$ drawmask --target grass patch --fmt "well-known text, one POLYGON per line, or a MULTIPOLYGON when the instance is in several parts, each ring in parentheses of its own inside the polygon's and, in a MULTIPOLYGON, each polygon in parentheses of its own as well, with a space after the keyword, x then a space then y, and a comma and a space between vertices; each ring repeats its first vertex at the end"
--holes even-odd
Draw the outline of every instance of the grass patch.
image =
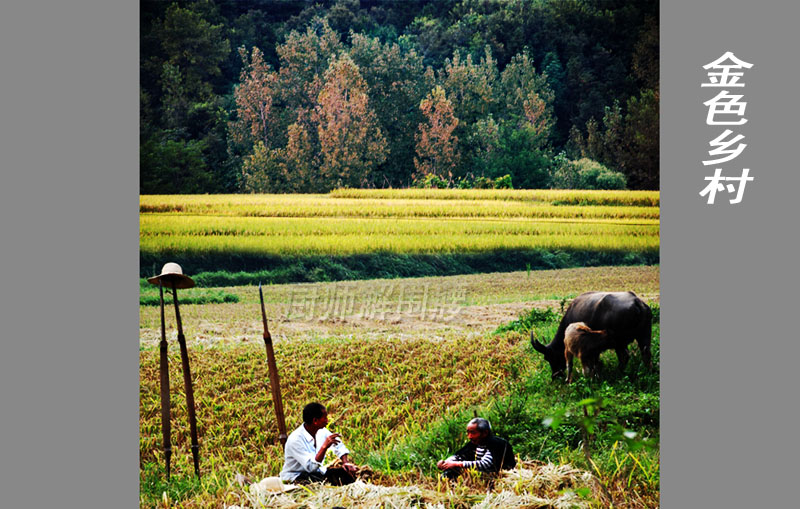
MULTIPOLYGON (((194 305, 205 304, 234 303, 239 302, 240 299, 238 295, 218 289, 206 288, 194 288, 190 289, 181 290, 179 297, 180 304, 194 305)), ((160 296, 157 288, 147 283, 146 279, 141 279, 145 283, 140 285, 140 296, 139 300, 140 306, 160 306, 160 296)), ((164 294, 165 304, 169 306, 172 302, 171 290, 165 289, 164 294)))
MULTIPOLYGON (((548 307, 545 309, 534 308, 521 314, 519 318, 508 323, 500 326, 495 330, 494 334, 500 334, 508 332, 528 333, 533 328, 538 325, 557 323, 561 320, 562 315, 548 307)), ((561 305, 563 314, 564 305, 567 299, 563 299, 561 305)))
MULTIPOLYGON (((626 444, 624 430, 657 441, 659 434, 659 395, 658 372, 646 373, 638 365, 626 374, 617 373, 614 360, 604 355, 605 375, 601 381, 591 381, 581 377, 568 386, 559 381, 551 382, 549 369, 537 362, 517 361, 517 367, 509 369, 513 376, 507 385, 508 393, 502 397, 475 408, 463 409, 433 424, 421 434, 388 450, 374 453, 369 458, 373 468, 392 471, 419 470, 430 474, 435 472, 435 462, 447 456, 465 442, 464 426, 475 413, 490 420, 497 434, 510 440, 519 456, 553 462, 570 462, 592 471, 594 466, 587 462, 583 452, 585 447, 591 447, 593 461, 605 472, 614 462, 615 453, 639 452, 626 444), (591 444, 586 443, 581 424, 584 417, 580 402, 588 398, 602 400, 603 404, 596 417, 591 444), (554 417, 559 419, 558 426, 546 426, 554 417)), ((532 357, 535 353, 531 349, 525 354, 532 357)))
POLYGON ((576 267, 651 265, 659 263, 659 250, 638 253, 621 251, 511 250, 495 250, 490 252, 474 253, 412 254, 380 253, 339 256, 267 256, 225 252, 200 254, 191 254, 176 252, 154 253, 140 252, 140 277, 147 277, 158 273, 165 259, 176 260, 187 274, 191 274, 198 286, 210 287, 316 282, 456 275, 527 270, 543 270, 576 267))
POLYGON ((192 473, 183 473, 176 475, 171 475, 170 480, 166 481, 162 466, 160 467, 154 463, 144 464, 140 477, 140 505, 148 507, 170 507, 173 502, 185 500, 200 496, 204 494, 215 493, 223 488, 216 478, 206 479, 199 479, 192 473))

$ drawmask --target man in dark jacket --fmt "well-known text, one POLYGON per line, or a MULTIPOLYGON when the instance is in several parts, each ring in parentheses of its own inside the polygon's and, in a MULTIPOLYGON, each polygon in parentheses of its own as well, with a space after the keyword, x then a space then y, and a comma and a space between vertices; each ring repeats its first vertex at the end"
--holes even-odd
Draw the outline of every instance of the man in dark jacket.
POLYGON ((467 425, 467 434, 469 442, 452 456, 437 463, 437 467, 444 471, 444 475, 449 478, 455 478, 465 469, 474 469, 481 472, 497 473, 502 469, 514 469, 516 462, 512 448, 509 442, 492 434, 490 424, 486 419, 474 418, 467 425))

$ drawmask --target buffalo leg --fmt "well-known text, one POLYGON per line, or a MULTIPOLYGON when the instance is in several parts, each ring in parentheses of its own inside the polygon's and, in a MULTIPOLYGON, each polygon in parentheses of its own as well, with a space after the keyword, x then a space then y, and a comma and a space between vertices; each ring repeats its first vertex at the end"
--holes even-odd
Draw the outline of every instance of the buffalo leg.
POLYGON ((652 333, 651 324, 648 322, 646 326, 642 327, 641 331, 637 335, 637 343, 644 363, 648 369, 652 369, 651 342, 651 337, 652 333))
POLYGON ((591 378, 593 379, 597 377, 597 370, 598 358, 594 356, 586 357, 586 361, 584 365, 584 374, 587 378, 591 378))
POLYGON ((565 353, 566 365, 566 369, 567 373, 566 380, 567 383, 571 383, 571 379, 573 363, 573 356, 571 353, 567 352, 565 353))
POLYGON ((629 354, 627 349, 627 345, 625 345, 615 349, 616 353, 618 357, 619 365, 619 370, 624 371, 627 364, 629 358, 629 354))

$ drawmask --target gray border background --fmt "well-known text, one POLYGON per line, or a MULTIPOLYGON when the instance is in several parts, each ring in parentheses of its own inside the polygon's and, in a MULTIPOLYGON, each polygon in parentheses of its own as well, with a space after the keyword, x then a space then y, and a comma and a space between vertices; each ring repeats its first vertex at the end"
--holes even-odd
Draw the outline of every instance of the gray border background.
MULTIPOLYGON (((137 507, 138 501, 138 4, 87 0, 74 2, 11 2, 0 6, 0 55, 3 65, 0 110, 2 262, 0 384, 2 415, 0 430, 0 494, 3 506, 137 507)), ((797 313, 795 258, 798 246, 794 197, 800 175, 797 165, 797 61, 799 5, 775 0, 754 2, 711 0, 662 2, 661 89, 662 121, 662 501, 665 507, 794 507, 797 405, 795 368, 800 348, 791 321, 797 313), (698 194, 706 171, 701 162, 715 131, 705 125, 704 101, 712 97, 699 86, 705 77, 701 66, 728 51, 756 65, 747 76, 747 148, 741 159, 756 180, 748 185, 742 204, 706 206, 698 194)))
POLYGON ((798 166, 798 63, 800 3, 768 0, 756 2, 714 0, 697 2, 661 2, 661 174, 662 438, 662 502, 664 507, 797 507, 797 378, 794 373, 800 352, 797 330, 790 321, 797 316, 797 214, 795 198, 800 182, 798 166), (710 206, 698 194, 715 168, 702 166, 711 141, 726 128, 706 126, 707 109, 702 103, 714 97, 720 90, 700 86, 707 78, 703 67, 728 51, 755 66, 744 75, 746 87, 735 93, 745 93, 747 125, 730 129, 745 135, 748 146, 740 157, 722 165, 724 173, 739 176, 746 166, 755 180, 746 186, 742 204, 730 205, 725 192, 710 206))
POLYGON ((0 219, 2 226, 0 313, 0 401, 3 405, 0 423, 0 507, 137 507, 138 499, 138 2, 79 1, 4 2, 0 7, 0 164, 3 168, 0 189, 0 219))

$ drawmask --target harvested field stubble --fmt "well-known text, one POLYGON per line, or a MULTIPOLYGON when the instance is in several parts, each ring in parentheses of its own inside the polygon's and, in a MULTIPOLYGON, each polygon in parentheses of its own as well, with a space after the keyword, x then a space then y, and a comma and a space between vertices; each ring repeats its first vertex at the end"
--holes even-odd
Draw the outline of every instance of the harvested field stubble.
MULTIPOLYGON (((527 337, 518 333, 491 335, 492 330, 532 307, 558 309, 561 302, 589 289, 633 290, 650 302, 658 302, 658 267, 600 267, 594 268, 395 280, 387 283, 407 285, 405 294, 386 294, 392 307, 426 285, 446 293, 457 288, 465 295, 458 319, 447 323, 424 320, 406 313, 396 320, 306 319, 279 318, 294 290, 325 292, 334 288, 366 297, 369 288, 387 281, 376 281, 264 286, 268 314, 275 343, 289 431, 298 425, 300 410, 311 399, 329 405, 332 430, 341 431, 358 464, 385 457, 387 463, 370 463, 375 471, 372 483, 351 499, 333 488, 292 493, 288 507, 328 507, 338 499, 344 507, 374 507, 374 497, 380 494, 397 507, 412 503, 433 507, 554 507, 608 506, 607 491, 616 507, 656 507, 658 503, 658 454, 631 452, 615 445, 610 456, 599 442, 592 449, 600 471, 581 465, 602 480, 603 488, 584 479, 584 470, 568 467, 580 463, 583 453, 563 437, 576 434, 562 426, 558 434, 549 435, 540 424, 549 407, 534 410, 513 443, 521 444, 520 436, 534 437, 561 452, 549 456, 553 473, 565 467, 575 479, 552 490, 540 478, 548 470, 528 465, 517 478, 499 480, 490 496, 479 479, 452 485, 442 483, 427 471, 393 467, 392 452, 406 448, 408 437, 430 437, 429 429, 457 415, 456 429, 462 430, 464 417, 477 408, 508 398, 511 391, 523 390, 530 395, 525 408, 553 400, 574 402, 592 395, 597 388, 582 378, 571 388, 552 384, 540 358, 531 355, 527 337), (510 380, 529 385, 512 388, 510 380), (531 372, 536 380, 524 381, 531 372)), ((158 309, 140 307, 140 461, 142 465, 142 507, 162 506, 162 488, 176 507, 256 507, 233 479, 238 472, 255 479, 279 474, 282 459, 268 383, 256 287, 233 287, 224 289, 240 297, 239 303, 187 305, 181 309, 189 346, 199 427, 202 482, 194 483, 180 361, 169 316, 173 459, 173 480, 170 487, 152 480, 163 477, 158 371, 158 309), (184 493, 174 491, 183 481, 193 487, 184 493)), ((628 380, 614 374, 614 380, 599 386, 609 399, 623 389, 637 395, 629 410, 610 406, 609 416, 618 411, 644 421, 658 418, 658 393, 640 393, 628 380)), ((456 432, 440 445, 443 454, 465 439, 456 432)), ((519 458, 537 458, 538 445, 519 458)), ((552 337, 552 325, 536 333, 552 337)))
MULTIPOLYGON (((384 449, 419 429, 432 419, 438 419, 457 409, 477 404, 504 391, 502 367, 519 347, 512 338, 500 339, 493 337, 475 338, 466 349, 457 336, 434 342, 422 338, 401 340, 323 339, 311 342, 286 342, 276 349, 288 426, 292 429, 299 425, 302 406, 309 401, 324 401, 331 415, 330 429, 343 430, 345 442, 354 446, 354 460, 367 451, 384 449)), ((220 349, 192 349, 191 358, 204 469, 213 464, 217 475, 232 475, 243 471, 263 477, 278 474, 282 464, 282 452, 277 444, 277 427, 268 388, 263 345, 249 345, 220 349)), ((161 453, 158 353, 157 349, 141 349, 140 356, 140 452, 142 463, 159 462, 161 453)), ((178 386, 173 384, 173 431, 176 449, 188 451, 185 403, 178 386)), ((180 361, 176 351, 170 353, 170 379, 180 381, 180 361)), ((187 456, 179 453, 173 467, 173 472, 192 471, 187 456)))

